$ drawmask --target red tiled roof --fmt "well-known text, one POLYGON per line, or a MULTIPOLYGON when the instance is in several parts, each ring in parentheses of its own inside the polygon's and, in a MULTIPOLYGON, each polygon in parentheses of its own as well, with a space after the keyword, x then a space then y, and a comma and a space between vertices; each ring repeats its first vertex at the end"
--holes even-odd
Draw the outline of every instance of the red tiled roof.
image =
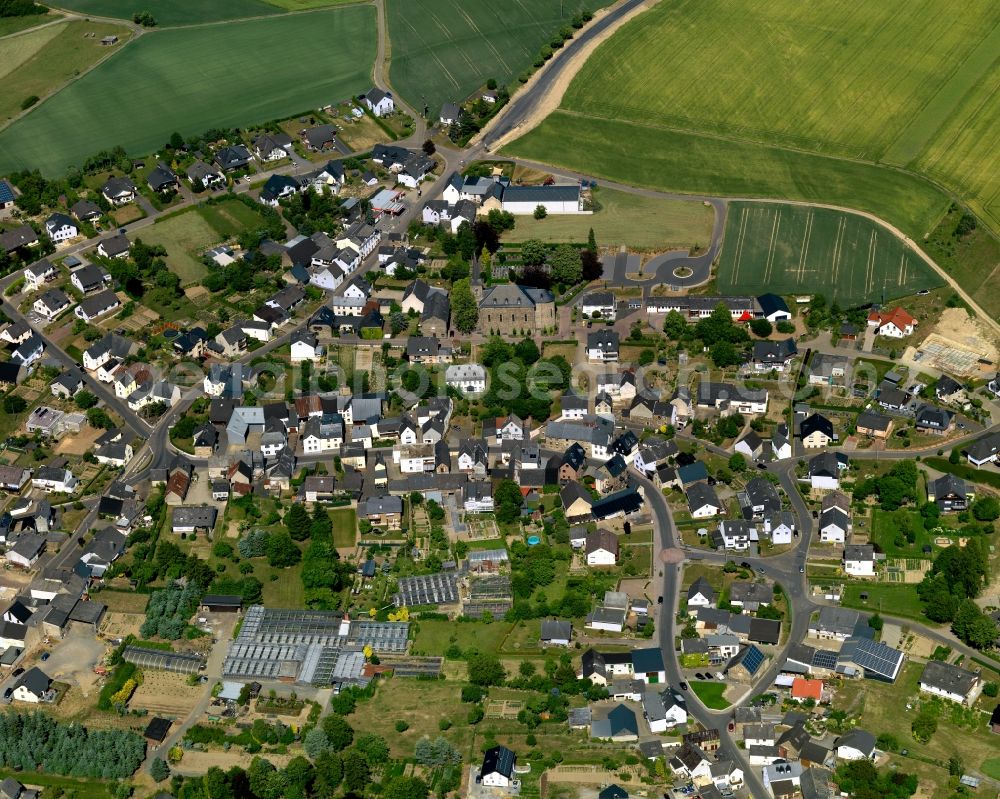
POLYGON ((819 702, 822 696, 823 681, 819 680, 811 680, 803 678, 796 678, 793 682, 791 693, 792 697, 798 699, 812 699, 819 702))

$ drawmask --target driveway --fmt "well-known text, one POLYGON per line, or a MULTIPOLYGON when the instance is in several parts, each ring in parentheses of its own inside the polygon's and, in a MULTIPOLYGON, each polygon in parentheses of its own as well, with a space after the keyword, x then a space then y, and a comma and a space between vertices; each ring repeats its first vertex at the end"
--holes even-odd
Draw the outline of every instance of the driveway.
POLYGON ((700 255, 692 256, 685 250, 670 251, 653 257, 642 268, 643 279, 630 278, 626 274, 638 272, 639 256, 621 252, 604 259, 604 279, 610 287, 622 287, 637 286, 642 288, 644 295, 648 298, 650 289, 657 284, 667 285, 673 290, 689 289, 707 283, 711 277, 711 268, 721 248, 727 213, 727 204, 720 200, 709 200, 715 212, 711 243, 707 251, 700 255))
POLYGON ((104 642, 96 638, 92 631, 74 624, 62 641, 56 642, 54 646, 44 647, 52 653, 47 661, 34 663, 53 679, 78 687, 85 696, 93 690, 98 678, 93 669, 102 659, 107 648, 104 642))

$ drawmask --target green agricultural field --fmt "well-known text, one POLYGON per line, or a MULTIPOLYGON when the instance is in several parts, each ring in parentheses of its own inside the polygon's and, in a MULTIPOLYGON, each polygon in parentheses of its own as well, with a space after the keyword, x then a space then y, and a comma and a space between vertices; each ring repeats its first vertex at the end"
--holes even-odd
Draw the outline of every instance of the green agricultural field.
POLYGON ((170 216, 141 231, 137 237, 147 244, 163 246, 167 252, 166 259, 169 269, 179 276, 182 285, 188 285, 201 281, 207 273, 207 269, 201 260, 201 254, 214 245, 218 244, 222 237, 194 208, 174 216, 170 216))
POLYGON ((124 41, 129 35, 127 29, 117 24, 67 21, 60 23, 39 27, 0 40, 0 78, 3 82, 4 91, 0 93, 0 125, 22 112, 22 102, 31 96, 44 97, 122 45, 118 44, 110 50, 100 45, 100 38, 113 33, 124 41))
POLYGON ((150 10, 160 27, 204 23, 281 13, 281 8, 261 0, 156 0, 155 4, 143 0, 59 0, 59 6, 79 13, 132 20, 134 13, 150 10))
POLYGON ((213 127, 242 126, 291 114, 361 92, 369 87, 376 43, 374 8, 359 6, 226 24, 149 32, 0 134, 0 172, 29 165, 55 175, 99 150, 121 144, 131 153, 142 154, 158 148, 174 130, 189 136, 213 127), (295 41, 297 50, 310 53, 310 58, 261 58, 279 41, 295 41))
POLYGON ((15 33, 59 20, 63 15, 51 12, 47 14, 0 18, 0 37, 4 37, 15 33))
POLYGON ((468 3, 461 0, 387 0, 388 33, 392 42, 390 76, 395 89, 416 108, 426 103, 432 118, 436 118, 443 102, 461 102, 491 77, 502 85, 509 84, 525 69, 530 68, 542 46, 580 11, 593 10, 607 4, 606 0, 537 0, 509 3, 468 3))
POLYGON ((503 148, 502 152, 633 185, 700 195, 781 198, 831 204, 868 211, 887 220, 917 239, 932 230, 950 205, 949 199, 929 182, 909 174, 872 165, 766 145, 593 117, 559 109, 526 135, 503 148))
POLYGON ((888 300, 940 285, 942 281, 932 269, 890 232, 865 217, 833 210, 781 204, 739 202, 730 205, 723 248, 718 269, 718 284, 723 293, 821 293, 845 306, 884 298, 888 300))
POLYGON ((657 199, 605 188, 598 188, 593 192, 600 209, 592 215, 553 215, 539 221, 530 216, 518 217, 515 228, 504 236, 504 241, 519 242, 531 239, 553 242, 585 243, 592 227, 599 246, 604 244, 617 246, 623 244, 634 249, 659 252, 674 249, 687 249, 698 244, 705 246, 710 241, 714 215, 712 208, 695 201, 657 199))
POLYGON ((625 26, 596 52, 576 77, 563 99, 563 107, 586 115, 722 137, 911 168, 933 177, 966 198, 1000 230, 1000 149, 988 145, 1000 119, 1000 75, 994 65, 1000 46, 1000 7, 990 0, 973 0, 956 16, 944 0, 901 0, 859 5, 822 0, 808 5, 784 0, 764 4, 741 0, 722 0, 721 4, 684 0, 658 5, 625 26))

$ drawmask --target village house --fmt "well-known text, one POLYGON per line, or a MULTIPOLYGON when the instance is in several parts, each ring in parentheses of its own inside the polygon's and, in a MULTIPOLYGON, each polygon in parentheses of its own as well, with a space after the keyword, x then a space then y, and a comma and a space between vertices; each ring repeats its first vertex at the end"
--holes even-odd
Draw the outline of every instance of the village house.
POLYGON ((902 338, 913 334, 917 320, 899 306, 887 312, 873 310, 868 317, 868 326, 874 328, 876 335, 886 336, 892 338, 902 338))

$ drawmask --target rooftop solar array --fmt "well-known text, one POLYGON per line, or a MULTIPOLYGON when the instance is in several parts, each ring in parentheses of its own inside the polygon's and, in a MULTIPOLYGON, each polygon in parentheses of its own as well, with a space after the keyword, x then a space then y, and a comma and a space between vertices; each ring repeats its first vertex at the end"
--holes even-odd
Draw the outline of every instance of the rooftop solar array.
POLYGON ((821 649, 817 649, 814 654, 812 660, 812 667, 830 670, 834 670, 837 664, 837 657, 838 653, 834 651, 821 649))
POLYGON ((750 674, 754 674, 764 662, 765 658, 762 652, 752 645, 742 659, 741 662, 750 674))
POLYGON ((453 604, 458 602, 459 597, 456 577, 452 574, 438 573, 437 574, 423 575, 402 578, 398 579, 398 592, 392 597, 396 607, 435 604, 453 604))
POLYGON ((857 644, 854 650, 852 660, 858 666, 873 674, 892 679, 896 676, 902 660, 902 653, 884 644, 864 639, 858 639, 857 644))

